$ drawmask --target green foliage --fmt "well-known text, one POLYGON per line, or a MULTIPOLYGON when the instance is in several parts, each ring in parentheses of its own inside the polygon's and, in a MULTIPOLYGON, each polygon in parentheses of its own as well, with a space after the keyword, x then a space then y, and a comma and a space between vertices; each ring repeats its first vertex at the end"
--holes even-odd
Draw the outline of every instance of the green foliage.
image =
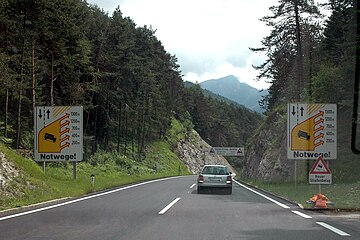
POLYGON ((270 111, 278 104, 285 101, 301 101, 300 97, 301 93, 308 83, 308 79, 312 74, 313 63, 319 61, 316 59, 319 46, 321 27, 318 23, 318 18, 321 16, 318 8, 313 1, 285 1, 281 0, 276 6, 269 7, 272 13, 270 16, 264 16, 261 20, 271 27, 271 33, 262 40, 262 46, 258 48, 249 48, 255 52, 265 52, 267 59, 263 64, 254 67, 260 72, 256 78, 263 79, 272 81, 269 90, 269 95, 265 96, 261 104, 270 111))
POLYGON ((205 97, 199 85, 195 85, 195 87, 187 88, 187 97, 185 106, 192 118, 192 121, 194 125, 194 129, 198 132, 203 139, 213 146, 244 146, 246 142, 253 134, 263 119, 261 115, 255 112, 253 112, 243 107, 214 99, 210 97, 205 97))
POLYGON ((14 163, 16 167, 20 172, 20 176, 6 186, 6 190, 14 193, 9 196, 0 198, 0 210, 15 207, 27 205, 58 198, 80 196, 93 191, 98 191, 131 183, 140 182, 146 180, 189 173, 182 161, 172 152, 169 144, 165 142, 157 142, 148 146, 146 157, 143 162, 140 163, 114 152, 110 152, 100 151, 91 157, 90 162, 77 162, 77 180, 72 180, 73 174, 72 164, 67 162, 55 163, 46 163, 46 175, 43 174, 41 165, 28 158, 24 158, 12 150, 0 143, 0 152, 4 153, 6 158, 14 163), (95 184, 93 189, 90 180, 90 175, 95 175, 95 184))
MULTIPOLYGON (((282 197, 303 205, 306 208, 311 208, 311 205, 305 203, 315 194, 319 193, 319 185, 310 185, 306 183, 298 183, 295 189, 294 182, 282 182, 270 183, 252 182, 248 182, 252 185, 256 186, 261 189, 268 191, 282 197)), ((335 204, 333 208, 341 210, 359 210, 358 200, 360 196, 360 192, 359 183, 346 184, 342 183, 336 183, 332 185, 323 185, 321 189, 321 193, 325 195, 335 204)))

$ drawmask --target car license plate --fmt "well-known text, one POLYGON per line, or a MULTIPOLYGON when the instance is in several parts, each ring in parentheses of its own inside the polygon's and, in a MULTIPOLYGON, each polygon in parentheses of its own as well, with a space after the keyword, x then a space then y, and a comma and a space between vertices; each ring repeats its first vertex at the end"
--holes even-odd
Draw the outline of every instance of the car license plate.
POLYGON ((221 178, 213 177, 208 179, 211 181, 214 182, 220 182, 221 180, 221 178))

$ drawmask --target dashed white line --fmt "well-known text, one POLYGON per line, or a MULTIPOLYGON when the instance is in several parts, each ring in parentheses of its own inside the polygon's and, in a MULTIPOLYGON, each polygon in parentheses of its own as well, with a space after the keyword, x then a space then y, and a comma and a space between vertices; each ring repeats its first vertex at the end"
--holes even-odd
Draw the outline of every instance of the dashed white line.
POLYGON ((195 183, 191 185, 190 188, 191 189, 197 185, 195 183))
POLYGON ((351 236, 351 235, 347 233, 332 226, 323 222, 315 222, 318 224, 336 233, 341 236, 351 236))
POLYGON ((157 214, 162 215, 168 211, 172 206, 178 202, 181 198, 177 197, 179 198, 177 198, 174 200, 163 209, 157 214))
POLYGON ((233 181, 242 187, 248 190, 253 192, 258 195, 276 204, 279 206, 280 206, 286 209, 289 209, 290 207, 275 200, 267 196, 252 189, 246 186, 235 180, 233 181))
POLYGON ((31 214, 55 208, 64 206, 82 201, 94 198, 101 196, 110 194, 121 191, 140 186, 152 183, 168 180, 182 177, 177 176, 175 177, 171 177, 162 179, 158 179, 140 183, 124 187, 101 193, 88 196, 81 198, 76 199, 62 203, 57 204, 41 208, 23 212, 3 217, 0 217, 0 221, 31 214))
POLYGON ((311 219, 312 217, 301 212, 297 211, 291 211, 294 213, 306 219, 311 219))

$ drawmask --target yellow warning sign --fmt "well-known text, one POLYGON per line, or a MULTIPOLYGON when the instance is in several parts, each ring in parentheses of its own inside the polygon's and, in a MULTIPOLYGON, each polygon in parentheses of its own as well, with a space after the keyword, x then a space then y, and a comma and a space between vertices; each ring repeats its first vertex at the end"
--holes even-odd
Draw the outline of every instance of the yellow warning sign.
POLYGON ((45 106, 43 107, 36 107, 35 111, 35 144, 34 153, 36 161, 82 161, 83 149, 83 122, 82 118, 83 114, 83 110, 81 106, 57 106, 51 107, 45 106))
POLYGON ((288 159, 317 159, 320 155, 325 159, 336 159, 337 155, 337 109, 336 104, 311 104, 293 103, 288 105, 288 159))
POLYGON ((292 130, 291 137, 291 149, 293 150, 314 151, 316 147, 324 144, 323 137, 324 139, 324 134, 320 131, 324 130, 324 125, 320 125, 325 121, 323 117, 324 113, 323 111, 319 111, 317 114, 296 125, 292 130))
POLYGON ((52 122, 48 125, 41 129, 38 136, 38 149, 39 153, 46 153, 44 152, 53 153, 60 153, 62 149, 70 146, 69 139, 71 135, 68 134, 70 130, 69 125, 70 123, 69 118, 70 114, 65 114, 65 115, 52 122))

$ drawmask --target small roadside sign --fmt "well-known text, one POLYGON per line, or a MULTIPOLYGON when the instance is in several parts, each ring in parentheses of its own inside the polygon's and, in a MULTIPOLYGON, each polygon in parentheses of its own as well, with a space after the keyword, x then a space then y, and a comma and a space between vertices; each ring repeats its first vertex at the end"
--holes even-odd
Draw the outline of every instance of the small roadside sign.
POLYGON ((82 161, 83 157, 83 110, 82 106, 40 106, 35 108, 34 115, 35 125, 34 133, 35 131, 34 157, 36 161, 44 162, 53 161, 72 161, 70 162, 82 161))
POLYGON ((309 184, 331 184, 332 182, 332 176, 331 172, 323 158, 324 157, 319 157, 313 166, 309 174, 309 184))
POLYGON ((208 150, 209 153, 214 155, 229 156, 244 156, 244 147, 213 147, 209 149, 208 150))

